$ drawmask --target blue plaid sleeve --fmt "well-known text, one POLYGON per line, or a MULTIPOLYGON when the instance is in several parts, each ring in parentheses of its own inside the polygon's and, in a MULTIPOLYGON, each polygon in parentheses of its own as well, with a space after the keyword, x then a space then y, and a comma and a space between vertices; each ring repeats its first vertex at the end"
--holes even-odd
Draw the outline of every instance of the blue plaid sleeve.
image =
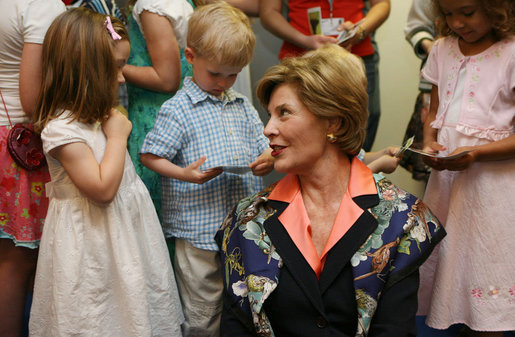
POLYGON ((184 125, 184 121, 181 120, 178 110, 181 109, 179 104, 172 98, 165 102, 160 109, 153 128, 146 136, 139 153, 150 153, 160 157, 165 158, 171 161, 182 147, 182 144, 186 130, 184 125))

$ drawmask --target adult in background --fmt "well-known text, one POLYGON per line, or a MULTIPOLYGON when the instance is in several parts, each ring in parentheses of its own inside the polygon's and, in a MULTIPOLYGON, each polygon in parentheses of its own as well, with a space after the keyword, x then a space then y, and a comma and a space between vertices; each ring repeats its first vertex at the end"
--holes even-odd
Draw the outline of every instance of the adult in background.
MULTIPOLYGON (((422 60, 422 68, 425 63, 436 38, 435 24, 435 14, 431 2, 426 0, 413 0, 404 30, 404 34, 406 39, 413 49, 416 56, 422 60)), ((430 96, 432 84, 420 76, 419 87, 419 93, 416 99, 415 107, 407 128, 403 142, 403 145, 410 137, 414 136, 413 147, 420 149, 423 147, 423 128, 424 122, 429 110, 430 96)), ((408 151, 401 158, 400 165, 412 173, 413 179, 428 182, 430 171, 430 167, 423 162, 421 155, 408 151)))
POLYGON ((19 123, 28 124, 32 115, 40 89, 41 73, 41 54, 43 40, 48 27, 55 17, 66 9, 61 0, 1 0, 0 5, 2 16, 0 23, 0 89, 4 102, 0 102, 0 280, 0 337, 21 336, 24 309, 27 295, 31 290, 44 219, 47 211, 48 201, 45 195, 45 183, 49 181, 48 171, 46 167, 35 171, 27 171, 16 164, 12 159, 7 148, 7 135, 12 125, 19 123))
POLYGON ((379 124, 380 110, 378 79, 378 65, 379 57, 373 46, 370 35, 387 19, 390 11, 390 0, 370 0, 369 5, 363 0, 335 0, 311 1, 289 0, 287 4, 288 15, 286 19, 282 14, 283 6, 283 0, 260 0, 260 20, 265 28, 275 35, 284 40, 282 47, 279 54, 279 58, 298 56, 309 50, 316 49, 327 43, 337 43, 337 36, 341 30, 350 30, 356 25, 361 22, 354 37, 342 43, 340 45, 362 58, 365 64, 368 83, 367 90, 369 97, 369 114, 366 137, 363 146, 366 152, 371 150, 379 124))
POLYGON ((131 52, 128 64, 123 67, 123 74, 126 80, 129 102, 128 114, 133 126, 128 142, 128 150, 137 172, 149 190, 158 214, 161 219, 161 176, 142 165, 139 158, 139 152, 146 134, 151 131, 160 108, 165 101, 173 96, 180 87, 185 76, 191 75, 191 69, 184 56, 184 49, 186 45, 187 23, 194 9, 193 0, 131 0, 128 4, 132 11, 128 18, 128 28, 131 46, 131 52))

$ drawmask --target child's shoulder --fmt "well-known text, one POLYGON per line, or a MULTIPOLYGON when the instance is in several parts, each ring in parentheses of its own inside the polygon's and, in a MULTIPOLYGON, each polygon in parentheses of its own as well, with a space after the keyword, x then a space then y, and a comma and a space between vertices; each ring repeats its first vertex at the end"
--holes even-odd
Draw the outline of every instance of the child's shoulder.
POLYGON ((100 124, 99 123, 89 124, 85 124, 76 120, 66 111, 61 114, 47 123, 41 133, 41 138, 43 142, 43 147, 45 152, 49 152, 52 148, 62 145, 74 142, 82 142, 87 143, 96 132, 101 129, 100 124))
POLYGON ((64 111, 58 115, 54 118, 48 121, 45 126, 43 130, 49 130, 63 128, 78 128, 79 126, 79 122, 73 118, 69 111, 64 111))
POLYGON ((162 104, 161 109, 169 109, 174 110, 179 109, 183 110, 189 108, 191 105, 191 100, 188 95, 184 88, 180 88, 174 95, 168 99, 162 104))
POLYGON ((512 35, 500 41, 510 53, 510 56, 515 57, 515 52, 514 54, 515 48, 515 35, 512 35))
POLYGON ((458 39, 454 36, 447 36, 436 39, 432 49, 447 48, 447 49, 456 47, 457 45, 458 39))
POLYGON ((69 111, 65 111, 48 122, 43 129, 42 133, 55 132, 61 133, 65 132, 72 133, 83 133, 90 130, 97 129, 100 127, 100 123, 98 122, 91 124, 86 124, 77 120, 69 111))

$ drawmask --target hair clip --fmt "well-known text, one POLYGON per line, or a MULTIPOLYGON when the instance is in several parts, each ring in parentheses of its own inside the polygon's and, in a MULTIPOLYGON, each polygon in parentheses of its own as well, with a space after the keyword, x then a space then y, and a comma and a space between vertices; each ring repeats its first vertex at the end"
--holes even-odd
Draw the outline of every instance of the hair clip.
POLYGON ((115 31, 110 18, 109 16, 106 16, 106 19, 104 23, 113 40, 120 40, 123 38, 115 31))

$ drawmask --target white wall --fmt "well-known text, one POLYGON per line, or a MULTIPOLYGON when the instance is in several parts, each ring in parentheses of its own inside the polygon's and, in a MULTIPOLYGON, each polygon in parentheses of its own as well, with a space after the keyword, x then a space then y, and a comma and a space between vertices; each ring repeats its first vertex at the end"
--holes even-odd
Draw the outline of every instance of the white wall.
MULTIPOLYGON (((413 53, 411 48, 404 38, 403 30, 411 1, 401 0, 392 0, 392 8, 389 19, 379 28, 376 34, 381 58, 380 65, 380 84, 382 113, 380 123, 373 150, 377 150, 390 145, 400 145, 403 139, 404 133, 413 109, 417 93, 418 77, 420 62, 413 53)), ((250 67, 251 71, 252 84, 254 93, 256 84, 268 67, 278 63, 277 55, 282 42, 264 29, 258 19, 254 19, 253 26, 257 39, 255 55, 250 67)), ((400 167, 389 177, 394 183, 415 195, 421 197, 424 189, 424 184, 413 180, 410 173, 400 167)), ((265 124, 267 120, 265 111, 259 105, 258 101, 254 97, 254 102, 260 113, 265 124)), ((275 173, 266 178, 268 183, 277 180, 280 176, 275 173)))

